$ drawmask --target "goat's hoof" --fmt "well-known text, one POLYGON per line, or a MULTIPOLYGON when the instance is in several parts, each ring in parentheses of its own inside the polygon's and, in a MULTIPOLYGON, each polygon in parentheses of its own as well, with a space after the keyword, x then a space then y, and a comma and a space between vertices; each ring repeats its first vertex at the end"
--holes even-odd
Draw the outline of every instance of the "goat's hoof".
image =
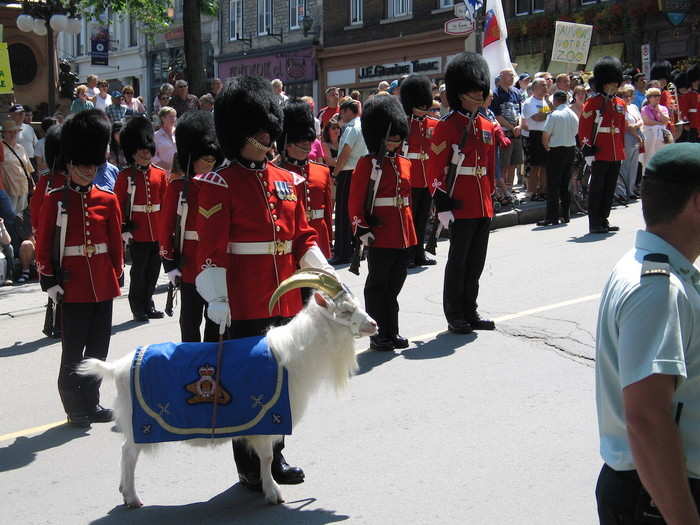
POLYGON ((132 508, 139 508, 143 507, 143 503, 141 502, 139 498, 130 499, 124 498, 124 502, 127 507, 132 508))
POLYGON ((274 505, 279 504, 284 502, 280 489, 276 487, 270 490, 265 492, 265 498, 267 502, 274 505))

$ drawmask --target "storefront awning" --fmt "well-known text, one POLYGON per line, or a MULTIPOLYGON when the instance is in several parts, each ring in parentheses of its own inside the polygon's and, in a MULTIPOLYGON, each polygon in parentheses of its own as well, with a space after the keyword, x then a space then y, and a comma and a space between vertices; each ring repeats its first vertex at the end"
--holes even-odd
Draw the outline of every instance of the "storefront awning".
POLYGON ((532 76, 536 73, 541 71, 543 59, 543 53, 534 53, 536 54, 518 55, 514 60, 517 65, 517 74, 528 73, 532 76))
POLYGON ((624 43, 618 43, 614 44, 592 46, 589 52, 589 56, 585 71, 592 71, 594 66, 599 59, 605 56, 612 56, 621 59, 624 51, 624 43))

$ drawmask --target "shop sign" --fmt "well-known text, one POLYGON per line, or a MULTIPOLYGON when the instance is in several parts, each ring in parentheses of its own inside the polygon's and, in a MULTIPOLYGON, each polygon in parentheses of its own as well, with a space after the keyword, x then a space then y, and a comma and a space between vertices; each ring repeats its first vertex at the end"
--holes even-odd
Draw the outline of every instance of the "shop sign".
POLYGON ((551 60, 571 64, 586 64, 588 56, 593 26, 560 21, 556 21, 556 26, 551 60))
POLYGON ((219 76, 223 78, 242 76, 260 76, 271 80, 277 78, 285 82, 313 81, 315 72, 312 52, 309 48, 301 51, 284 54, 252 58, 223 62, 219 66, 219 76))
POLYGON ((109 28, 106 26, 98 26, 92 35, 91 40, 91 65, 109 66, 109 61, 108 57, 109 51, 109 28))
POLYGON ((13 92, 13 85, 10 62, 8 48, 8 44, 5 42, 0 42, 0 94, 8 94, 13 92))
POLYGON ((467 12, 467 8, 465 3, 463 2, 459 2, 454 4, 454 13, 455 17, 460 18, 466 18, 467 12))
POLYGON ((683 23, 691 9, 691 0, 659 0, 660 11, 664 13, 671 24, 677 26, 683 23))
POLYGON ((471 34, 475 29, 474 22, 466 18, 453 18, 453 19, 446 21, 444 25, 444 31, 446 34, 458 36, 465 36, 471 34))
POLYGON ((651 65, 651 48, 650 44, 645 44, 641 46, 642 71, 644 74, 646 79, 648 80, 650 75, 651 65))
POLYGON ((388 64, 366 66, 358 69, 358 76, 360 81, 383 78, 397 78, 401 76, 415 73, 426 74, 441 73, 441 57, 432 58, 388 64))

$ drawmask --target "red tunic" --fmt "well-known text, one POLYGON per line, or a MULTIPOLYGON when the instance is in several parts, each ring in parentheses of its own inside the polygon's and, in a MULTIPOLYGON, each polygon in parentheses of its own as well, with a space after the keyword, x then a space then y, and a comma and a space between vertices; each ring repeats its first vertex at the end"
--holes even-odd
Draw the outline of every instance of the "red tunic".
POLYGON ((700 131, 700 93, 694 91, 690 91, 694 96, 693 102, 688 109, 689 113, 690 127, 700 131))
POLYGON ((620 161, 625 160, 624 145, 624 136, 626 129, 626 120, 625 116, 626 104, 620 97, 609 99, 599 94, 590 98, 585 102, 579 122, 579 128, 578 135, 583 145, 596 145, 595 161, 620 161), (595 136, 594 125, 598 112, 602 112, 602 119, 597 128, 597 135, 595 136))
POLYGON ((131 231, 134 242, 157 242, 160 213, 167 187, 167 175, 165 170, 151 164, 146 171, 140 171, 132 167, 126 168, 120 172, 115 183, 114 189, 121 207, 124 222, 128 223, 130 219, 134 227, 131 231), (129 177, 132 177, 135 188, 132 209, 131 218, 124 216, 125 211, 129 197, 127 191, 129 177))
POLYGON ((355 234, 358 227, 370 228, 375 237, 372 247, 381 248, 407 248, 418 244, 410 205, 411 191, 411 162, 403 157, 385 157, 382 166, 382 173, 375 200, 375 206, 372 214, 378 224, 370 227, 364 209, 366 196, 373 183, 370 178, 374 157, 370 155, 360 158, 352 174, 348 204, 348 212, 355 234))
POLYGON ((40 274, 45 277, 55 277, 52 261, 52 254, 57 218, 58 204, 67 194, 67 224, 64 254, 62 264, 64 301, 72 303, 106 301, 120 295, 119 279, 123 271, 123 245, 121 237, 121 215, 116 196, 111 192, 93 186, 86 192, 79 192, 71 186, 67 191, 60 187, 51 191, 45 198, 40 212, 38 241, 36 249, 36 257, 40 274), (82 247, 83 254, 69 256, 69 251, 74 252, 82 247), (97 252, 88 255, 93 249, 97 252))
POLYGON ((233 320, 261 319, 275 316, 292 317, 302 309, 301 295, 297 289, 283 295, 271 314, 268 309, 269 299, 279 284, 295 272, 303 255, 316 244, 317 234, 308 222, 295 185, 296 175, 269 162, 261 169, 249 169, 235 162, 216 173, 198 175, 195 179, 200 181, 196 224, 199 240, 197 248, 196 267, 201 268, 211 265, 227 268, 228 296, 233 320), (251 243, 274 243, 279 251, 274 253, 258 254, 229 253, 234 248, 227 245, 232 242, 253 250, 251 243))
POLYGON ((179 268, 182 274, 181 280, 186 283, 193 283, 198 272, 196 265, 197 235, 196 229, 197 207, 197 196, 199 183, 194 180, 188 181, 187 196, 188 211, 183 233, 182 252, 177 262, 175 258, 175 250, 180 248, 175 246, 174 239, 178 218, 178 207, 184 186, 184 179, 180 178, 171 181, 167 188, 161 213, 160 228, 158 235, 160 242, 160 253, 165 271, 170 271, 175 268, 179 268))
POLYGON ((675 123, 678 119, 677 118, 678 114, 675 99, 671 93, 668 89, 663 89, 661 92, 660 102, 659 103, 667 108, 669 113, 670 120, 666 127, 673 132, 675 129, 675 123))
POLYGON ((40 210, 46 195, 52 190, 63 186, 66 181, 66 175, 62 172, 51 172, 41 176, 35 188, 29 204, 32 230, 34 232, 35 238, 39 225, 40 210))
POLYGON ((318 237, 317 241, 320 249, 327 258, 331 258, 332 210, 331 186, 330 171, 327 166, 309 161, 303 167, 287 162, 282 163, 283 168, 302 176, 305 180, 296 186, 301 202, 304 207, 309 224, 315 229, 318 237))
MULTIPOLYGON (((455 206, 452 210, 456 219, 494 217, 492 197, 495 185, 495 148, 496 132, 494 124, 479 113, 474 120, 474 125, 469 132, 463 148, 464 158, 461 164, 462 173, 457 175, 451 196, 455 201, 455 206)), ((431 184, 431 192, 440 191, 449 192, 446 183, 447 168, 453 154, 453 145, 460 145, 465 127, 469 126, 469 117, 460 112, 451 112, 440 121, 434 132, 432 149, 435 154, 433 172, 436 178, 431 184)))
POLYGON ((339 114, 339 106, 334 107, 324 106, 320 111, 318 117, 321 122, 321 129, 323 129, 332 117, 339 114))
POLYGON ((411 186, 414 188, 428 188, 429 182, 435 178, 429 172, 432 165, 430 159, 434 154, 432 153, 431 146, 434 130, 440 120, 430 116, 426 116, 422 118, 414 117, 410 118, 410 128, 406 143, 408 147, 404 149, 404 156, 410 160, 411 164, 411 186))

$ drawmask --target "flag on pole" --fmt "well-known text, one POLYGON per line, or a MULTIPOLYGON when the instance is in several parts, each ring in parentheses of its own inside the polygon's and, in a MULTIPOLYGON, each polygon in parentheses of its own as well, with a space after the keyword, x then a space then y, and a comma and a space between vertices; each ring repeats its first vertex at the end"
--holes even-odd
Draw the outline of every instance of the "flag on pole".
POLYGON ((482 55, 488 64, 490 69, 492 88, 495 92, 495 77, 502 71, 506 69, 513 69, 512 64, 507 46, 507 28, 501 0, 486 0, 486 14, 484 26, 482 55))
POLYGON ((483 0, 463 0, 466 7, 466 18, 474 23, 476 20, 476 11, 483 6, 483 0))

